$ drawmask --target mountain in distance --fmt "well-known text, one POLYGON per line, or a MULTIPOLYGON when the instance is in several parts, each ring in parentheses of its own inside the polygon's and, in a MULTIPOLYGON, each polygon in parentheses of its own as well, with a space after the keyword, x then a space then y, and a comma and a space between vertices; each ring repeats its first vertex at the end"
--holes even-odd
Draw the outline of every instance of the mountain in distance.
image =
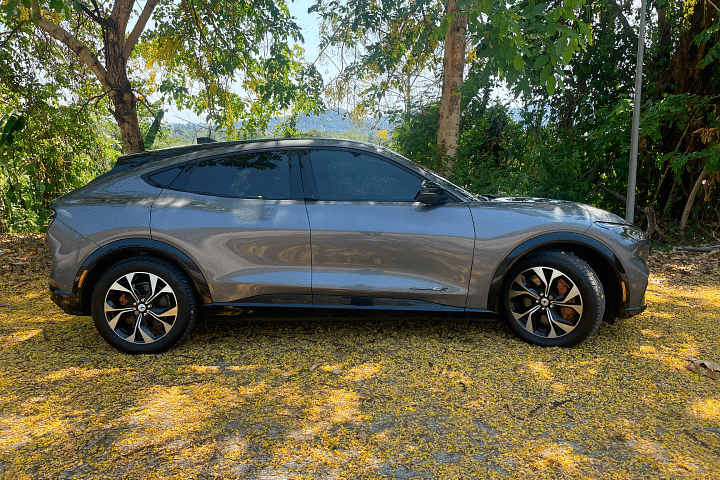
MULTIPOLYGON (((385 143, 388 138, 392 136, 392 128, 388 121, 384 119, 376 124, 366 121, 359 125, 351 121, 348 114, 332 110, 328 110, 320 115, 306 115, 299 118, 296 127, 297 134, 320 137, 343 138, 374 143, 385 143)), ((174 123, 169 123, 168 141, 172 144, 187 144, 194 143, 197 137, 208 137, 208 130, 201 125, 174 123)), ((274 129, 283 122, 286 118, 277 118, 270 121, 267 136, 271 137, 275 135, 274 129)), ((222 142, 225 138, 224 132, 212 131, 212 138, 222 142)))
MULTIPOLYGON (((351 121, 349 114, 346 112, 340 112, 333 110, 327 110, 322 114, 301 116, 297 122, 296 129, 301 132, 307 132, 312 130, 316 130, 320 132, 329 132, 340 133, 355 130, 366 131, 368 134, 370 131, 391 130, 388 120, 384 119, 379 122, 375 122, 372 120, 363 122, 359 125, 351 121)), ((272 130, 284 120, 284 118, 279 118, 271 121, 270 126, 272 130)))

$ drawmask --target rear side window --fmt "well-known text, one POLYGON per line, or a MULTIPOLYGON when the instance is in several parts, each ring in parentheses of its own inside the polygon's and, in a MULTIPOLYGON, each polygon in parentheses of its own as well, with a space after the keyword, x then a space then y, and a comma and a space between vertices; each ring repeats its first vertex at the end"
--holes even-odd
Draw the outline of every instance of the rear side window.
POLYGON ((236 155, 200 161, 190 173, 187 179, 187 191, 200 194, 241 198, 292 199, 290 184, 290 158, 285 152, 260 152, 258 153, 236 155))
POLYGON ((168 188, 183 169, 185 165, 181 165, 172 168, 163 170, 155 173, 150 174, 144 177, 146 181, 155 186, 161 188, 168 188))
POLYGON ((346 201, 413 202, 421 189, 422 179, 393 162, 360 152, 322 149, 310 151, 312 167, 316 182, 319 200, 334 201, 346 201))

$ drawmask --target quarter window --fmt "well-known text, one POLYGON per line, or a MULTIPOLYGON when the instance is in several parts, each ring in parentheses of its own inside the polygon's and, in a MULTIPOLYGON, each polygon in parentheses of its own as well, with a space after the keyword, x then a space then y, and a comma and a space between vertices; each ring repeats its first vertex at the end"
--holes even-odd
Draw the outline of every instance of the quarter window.
POLYGON ((392 163, 371 155, 359 152, 332 150, 315 150, 310 152, 313 172, 316 181, 319 200, 338 201, 414 202, 421 187, 422 179, 410 172, 392 163))
POLYGON ((169 187, 186 165, 182 165, 171 168, 155 173, 151 174, 146 177, 149 182, 150 183, 160 188, 165 188, 169 187))
POLYGON ((206 160, 199 162, 189 175, 187 182, 187 190, 194 193, 242 198, 291 199, 290 176, 290 160, 287 154, 283 152, 261 152, 259 153, 236 155, 206 160))

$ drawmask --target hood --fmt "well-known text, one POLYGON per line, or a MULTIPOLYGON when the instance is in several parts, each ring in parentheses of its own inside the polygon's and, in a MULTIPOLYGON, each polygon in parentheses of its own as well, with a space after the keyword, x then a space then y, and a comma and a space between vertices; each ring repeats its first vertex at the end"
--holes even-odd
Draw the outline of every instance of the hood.
POLYGON ((568 201, 525 197, 497 197, 486 201, 470 202, 469 206, 472 212, 478 237, 491 238, 499 238, 519 232, 532 233, 542 233, 550 231, 568 231, 583 232, 587 230, 594 220, 593 215, 580 204, 568 201))
POLYGON ((606 210, 589 205, 571 201, 531 197, 509 196, 507 197, 489 197, 489 202, 496 202, 504 204, 518 205, 522 205, 529 208, 538 208, 543 210, 558 208, 564 211, 571 211, 574 215, 578 209, 584 210, 590 217, 593 222, 597 221, 622 224, 627 224, 626 220, 619 216, 606 210))

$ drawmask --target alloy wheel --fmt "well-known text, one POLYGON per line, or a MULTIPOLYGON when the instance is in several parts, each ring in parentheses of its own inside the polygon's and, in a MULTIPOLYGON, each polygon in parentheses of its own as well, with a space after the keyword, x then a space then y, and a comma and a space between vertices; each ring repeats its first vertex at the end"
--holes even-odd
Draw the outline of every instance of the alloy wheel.
POLYGON ((168 283, 157 275, 145 272, 130 272, 116 279, 109 288, 106 294, 103 308, 106 321, 109 327, 117 336, 126 341, 135 344, 148 344, 158 341, 171 331, 175 323, 178 313, 178 306, 176 294, 168 283))
POLYGON ((510 312, 515 321, 526 331, 531 334, 542 338, 553 339, 565 336, 574 330, 578 325, 583 313, 583 299, 580 291, 575 283, 563 272, 555 268, 540 266, 536 266, 523 271, 515 277, 510 286, 508 293, 510 312))

